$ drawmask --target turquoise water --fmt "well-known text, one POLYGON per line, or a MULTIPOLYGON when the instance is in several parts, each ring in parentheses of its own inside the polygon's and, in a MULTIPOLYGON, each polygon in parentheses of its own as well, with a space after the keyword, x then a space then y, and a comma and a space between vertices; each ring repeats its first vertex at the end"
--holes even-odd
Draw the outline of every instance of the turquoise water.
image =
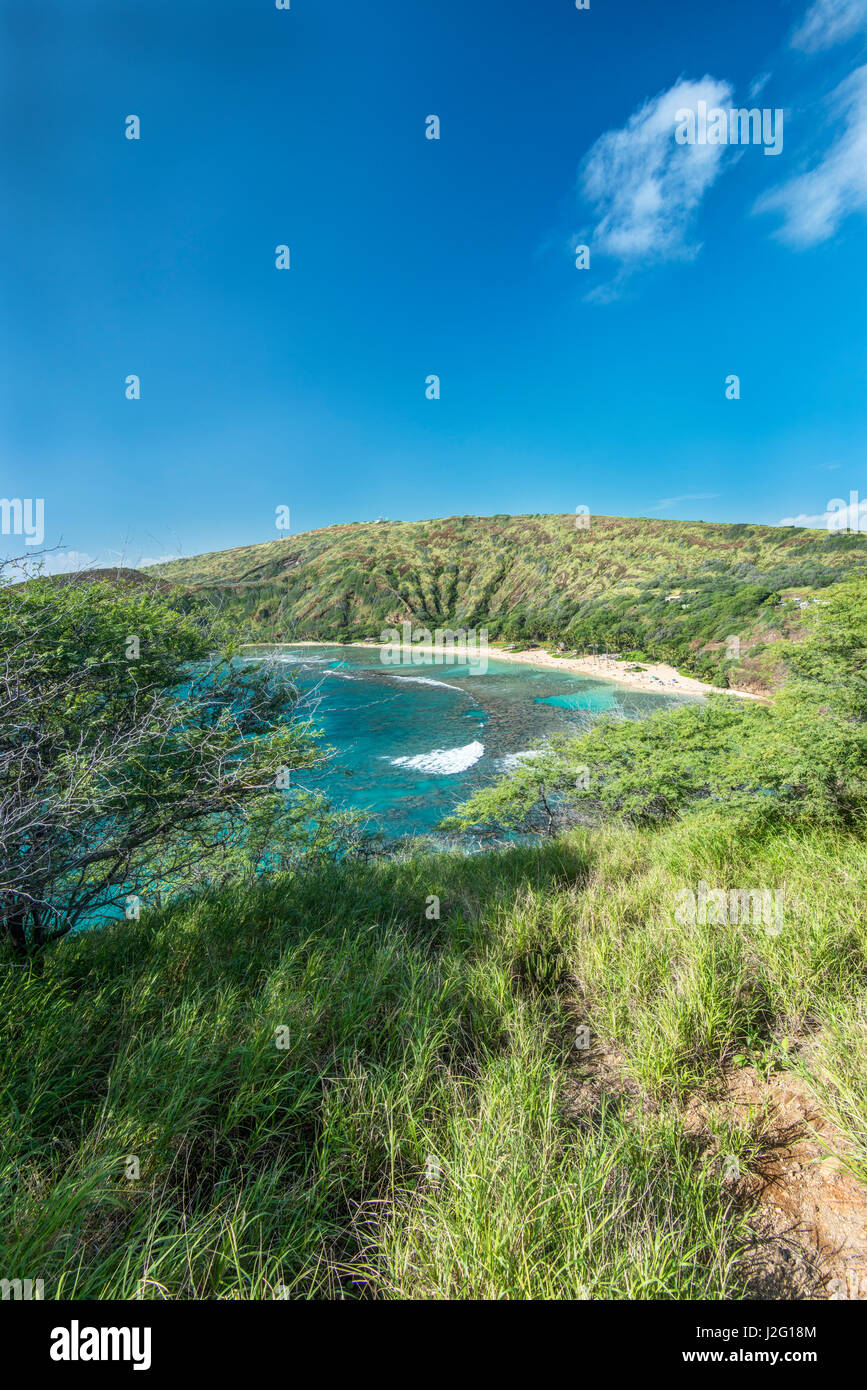
POLYGON ((296 685, 337 756, 325 773, 302 779, 305 786, 323 790, 335 806, 365 811, 371 828, 392 836, 433 831, 439 820, 477 788, 493 781, 514 763, 515 754, 541 749, 552 732, 586 729, 601 713, 616 712, 627 718, 640 718, 658 709, 684 703, 688 698, 651 693, 551 669, 489 659, 487 674, 472 673, 467 665, 384 666, 376 649, 355 646, 285 647, 267 653, 296 685))

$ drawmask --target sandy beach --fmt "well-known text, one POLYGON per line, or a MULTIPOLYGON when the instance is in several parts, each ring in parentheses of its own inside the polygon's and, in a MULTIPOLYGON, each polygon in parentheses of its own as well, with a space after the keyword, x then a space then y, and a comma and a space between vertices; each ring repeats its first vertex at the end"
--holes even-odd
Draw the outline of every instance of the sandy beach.
MULTIPOLYGON (((769 697, 733 689, 723 690, 684 674, 664 663, 633 663, 600 656, 570 657, 553 656, 542 648, 506 651, 489 643, 486 654, 491 658, 551 669, 559 669, 596 679, 618 683, 632 688, 661 693, 697 696, 726 693, 736 697, 767 703, 769 697), (628 669, 640 665, 640 670, 628 669)), ((282 643, 247 643, 244 647, 259 648, 338 646, 343 644, 317 641, 299 641, 282 643)), ((350 645, 383 650, 388 644, 362 639, 350 645)), ((444 649, 419 645, 417 649, 434 656, 447 654, 444 649)))
POLYGON ((489 645, 488 654, 502 660, 512 660, 528 664, 564 670, 594 678, 613 681, 636 688, 664 693, 702 695, 725 693, 741 698, 766 701, 767 697, 733 689, 724 690, 684 674, 666 663, 635 663, 598 656, 574 657, 556 657, 546 652, 533 649, 507 653, 489 645), (629 670, 635 666, 640 666, 641 670, 629 670))

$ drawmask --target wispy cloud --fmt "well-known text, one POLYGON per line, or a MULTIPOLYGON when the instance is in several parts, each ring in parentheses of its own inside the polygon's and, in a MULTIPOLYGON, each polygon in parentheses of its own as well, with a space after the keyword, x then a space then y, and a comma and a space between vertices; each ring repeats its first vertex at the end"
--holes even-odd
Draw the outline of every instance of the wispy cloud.
POLYGON ((867 30, 867 0, 813 0, 800 24, 793 33, 791 40, 792 46, 810 53, 826 50, 852 37, 861 30, 867 30))
POLYGON ((769 72, 762 72, 755 77, 750 83, 748 91, 748 97, 751 102, 762 92, 773 75, 769 72))
POLYGON ((701 247, 690 242, 694 218, 702 199, 720 173, 726 147, 721 145, 678 144, 674 138, 677 112, 684 108, 695 109, 700 99, 711 107, 729 104, 733 92, 730 85, 707 76, 697 82, 682 81, 640 106, 622 128, 608 131, 595 142, 584 159, 580 177, 581 190, 595 212, 597 219, 589 242, 594 252, 618 259, 627 270, 648 262, 691 258, 701 247))
POLYGON ((843 220, 853 212, 867 209, 867 64, 857 69, 837 87, 832 96, 832 103, 843 123, 843 130, 816 167, 768 192, 756 202, 754 210, 759 213, 779 210, 783 216, 783 223, 778 232, 780 238, 800 250, 826 240, 835 233, 843 220))
POLYGON ((683 494, 673 497, 662 499, 649 510, 654 511, 667 509, 674 505, 687 501, 708 500, 712 500, 718 498, 721 494, 711 493, 695 493, 691 494, 683 494))

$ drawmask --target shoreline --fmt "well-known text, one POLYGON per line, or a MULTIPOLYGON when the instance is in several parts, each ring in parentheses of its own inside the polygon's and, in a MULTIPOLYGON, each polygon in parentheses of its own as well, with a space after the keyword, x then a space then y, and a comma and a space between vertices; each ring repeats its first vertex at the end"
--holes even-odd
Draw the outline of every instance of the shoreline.
MULTIPOLYGON (((553 656, 543 649, 527 649, 508 653, 489 644, 486 654, 493 659, 513 662, 549 670, 564 670, 571 673, 650 692, 704 697, 710 694, 725 694, 738 698, 770 703, 770 696, 729 688, 717 687, 685 674, 665 663, 635 663, 595 656, 574 658, 553 656), (640 664, 642 671, 629 671, 627 667, 640 664)), ((352 647, 383 650, 392 644, 362 639, 353 643, 326 642, 313 640, 275 643, 244 643, 240 647, 258 649, 304 647, 352 647)), ((446 653, 446 649, 419 644, 414 650, 433 654, 446 653)))

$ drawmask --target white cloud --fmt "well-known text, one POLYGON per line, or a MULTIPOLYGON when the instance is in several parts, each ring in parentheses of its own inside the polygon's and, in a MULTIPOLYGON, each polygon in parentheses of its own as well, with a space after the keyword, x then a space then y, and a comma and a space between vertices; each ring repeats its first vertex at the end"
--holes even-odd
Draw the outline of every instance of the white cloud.
POLYGON ((811 528, 826 527, 830 513, 825 512, 820 514, 800 514, 781 519, 776 524, 780 526, 795 526, 807 528, 811 528))
POLYGON ((137 567, 141 569, 156 565, 170 562, 184 557, 179 553, 175 554, 166 554, 162 556, 155 557, 147 556, 141 557, 137 567))
POLYGON ((46 575, 69 574, 87 570, 96 566, 99 562, 86 552, 71 551, 42 551, 32 554, 4 557, 1 561, 3 583, 15 583, 34 578, 41 574, 46 575))
POLYGON ((826 240, 835 233, 842 221, 855 210, 867 210, 867 64, 856 70, 836 88, 831 99, 845 123, 845 128, 816 167, 763 195, 755 205, 755 212, 780 211, 784 220, 778 234, 780 238, 797 248, 805 248, 826 240))
POLYGON ((720 173, 725 145, 678 144, 674 137, 677 111, 686 108, 695 109, 701 99, 711 108, 731 103, 732 87, 707 76, 696 82, 682 81, 648 101, 635 111, 624 127, 604 133, 590 149, 582 165, 581 188, 598 217, 589 242, 593 251, 616 258, 629 267, 652 260, 685 259, 694 255, 701 247, 688 244, 692 221, 702 199, 720 173))
POLYGON ((861 29, 867 29, 867 0, 813 0, 801 23, 792 35, 791 45, 810 53, 827 49, 850 38, 861 29))
POLYGON ((847 503, 845 499, 835 499, 839 503, 835 508, 830 505, 824 512, 817 514, 801 514, 784 518, 776 524, 782 526, 796 526, 808 528, 826 528, 836 532, 845 527, 851 530, 867 531, 867 499, 858 502, 856 493, 851 495, 856 499, 847 503))
POLYGON ((770 80, 772 75, 770 72, 763 72, 755 77, 750 83, 748 91, 748 98, 751 102, 760 94, 770 80))
POLYGON ((99 563, 95 558, 87 553, 71 550, 65 552, 61 551, 53 552, 49 551, 42 556, 43 571, 48 574, 62 574, 75 573, 96 567, 99 563))

